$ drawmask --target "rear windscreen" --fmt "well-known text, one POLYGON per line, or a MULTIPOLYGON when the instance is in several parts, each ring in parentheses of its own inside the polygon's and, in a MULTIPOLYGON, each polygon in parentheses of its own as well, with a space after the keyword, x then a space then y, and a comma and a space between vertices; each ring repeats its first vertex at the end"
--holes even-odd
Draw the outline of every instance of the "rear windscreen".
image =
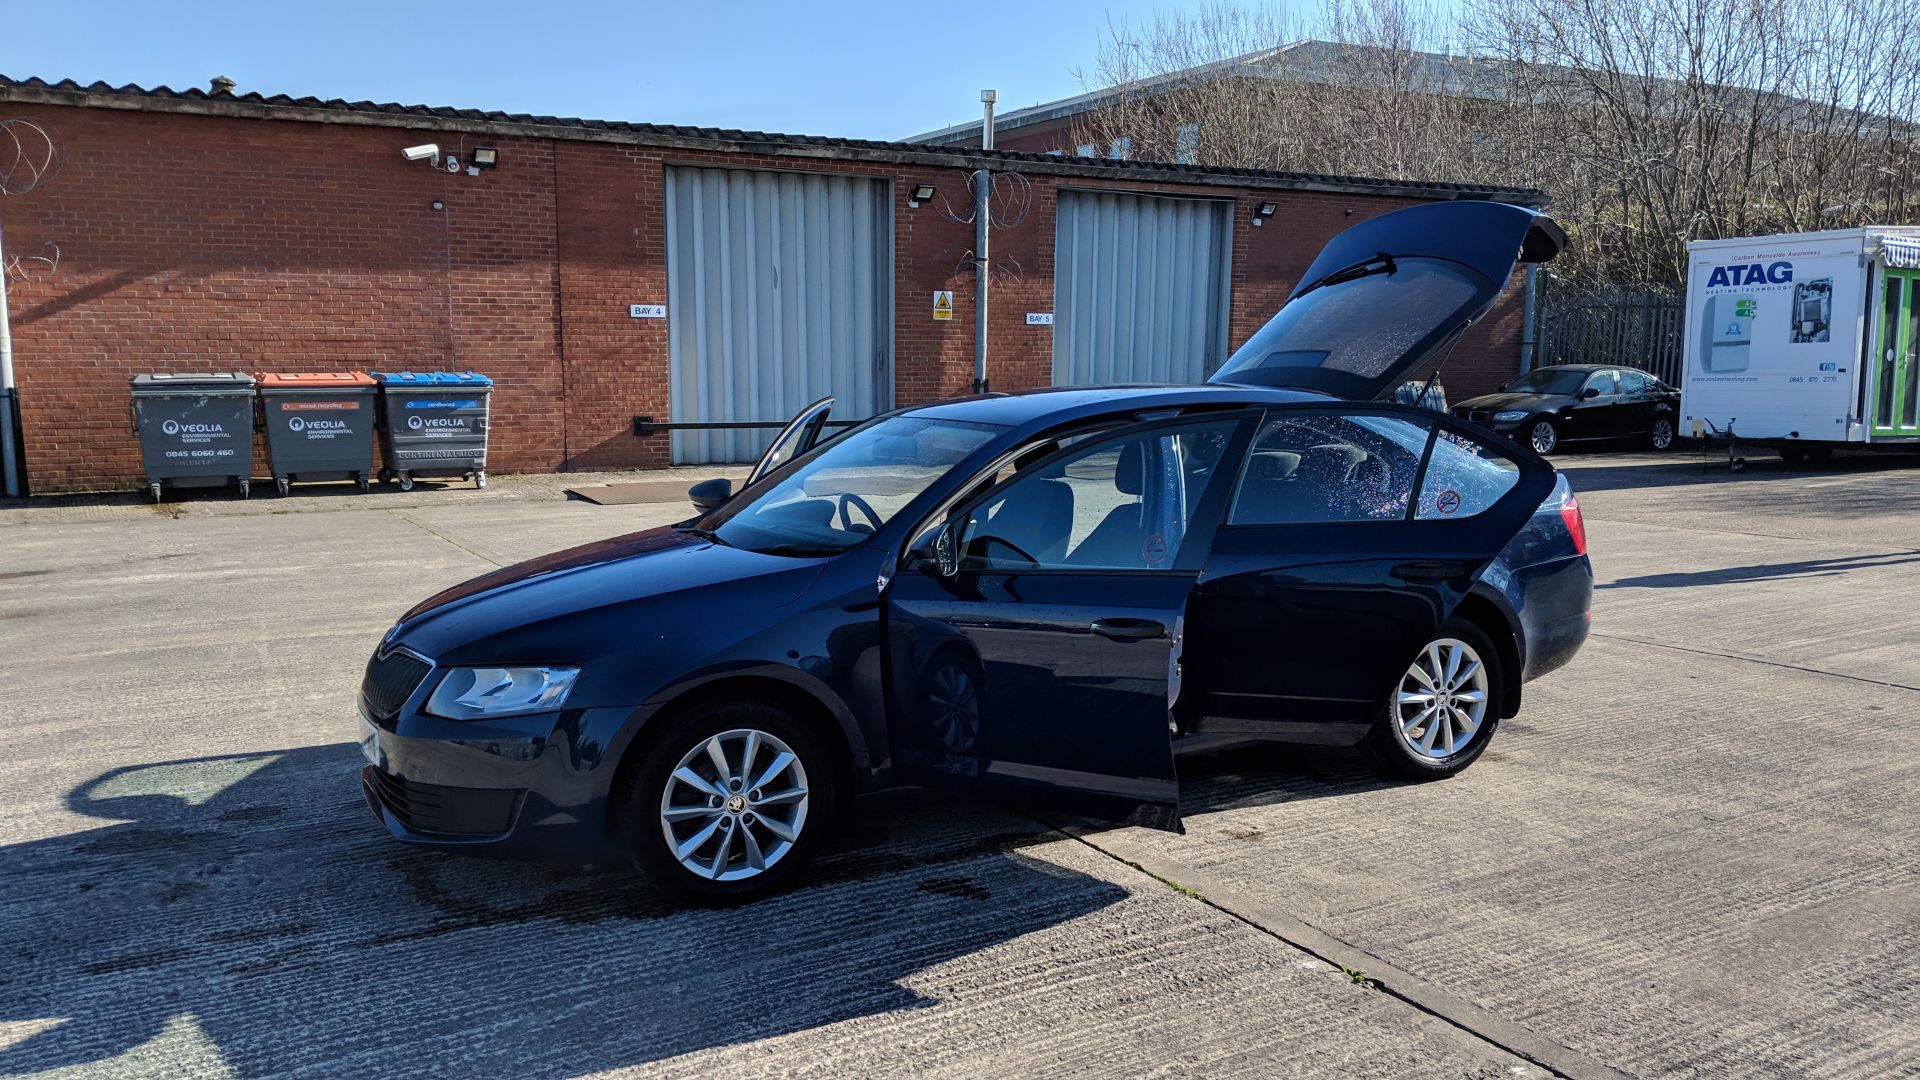
MULTIPOLYGON (((1368 380, 1379 379, 1411 352, 1432 346, 1425 340, 1449 328, 1483 301, 1493 286, 1481 274, 1451 261, 1406 257, 1368 273, 1311 291, 1291 301, 1228 360, 1215 379, 1225 382, 1258 370, 1312 368, 1368 380)), ((1275 380, 1254 378, 1247 382, 1269 382, 1275 380)))

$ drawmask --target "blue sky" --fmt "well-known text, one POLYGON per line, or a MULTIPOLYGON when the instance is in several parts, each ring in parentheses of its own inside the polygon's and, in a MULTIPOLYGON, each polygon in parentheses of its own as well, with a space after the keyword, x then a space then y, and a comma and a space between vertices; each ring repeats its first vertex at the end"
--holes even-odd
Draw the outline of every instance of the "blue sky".
POLYGON ((0 74, 190 87, 226 73, 249 91, 872 138, 898 138, 978 116, 978 90, 997 87, 1003 111, 1082 92, 1074 69, 1092 69, 1110 20, 1150 20, 1153 12, 1193 7, 1199 0, 971 0, 967 3, 862 0, 822 3, 725 2, 721 0, 543 3, 322 0, 295 5, 271 2, 118 3, 14 0, 0 23, 0 74))

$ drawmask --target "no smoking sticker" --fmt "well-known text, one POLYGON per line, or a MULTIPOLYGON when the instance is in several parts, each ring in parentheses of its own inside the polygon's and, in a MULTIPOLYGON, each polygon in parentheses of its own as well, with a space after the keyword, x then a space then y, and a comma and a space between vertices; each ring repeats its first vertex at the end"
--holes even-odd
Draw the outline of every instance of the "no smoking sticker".
POLYGON ((1157 565, 1164 561, 1167 554, 1167 547, 1165 538, 1157 533, 1148 536, 1142 544, 1142 557, 1148 565, 1157 565))
POLYGON ((1439 513, 1445 515, 1451 515, 1457 512, 1461 504, 1461 497, 1459 491, 1448 489, 1439 493, 1436 502, 1436 507, 1439 513))

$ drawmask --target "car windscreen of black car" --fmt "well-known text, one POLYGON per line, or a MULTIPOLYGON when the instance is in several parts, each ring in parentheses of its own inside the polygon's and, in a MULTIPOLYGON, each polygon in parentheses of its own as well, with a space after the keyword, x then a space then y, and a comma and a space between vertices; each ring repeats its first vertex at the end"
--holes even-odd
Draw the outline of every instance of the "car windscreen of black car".
POLYGON ((1571 395, 1579 390, 1588 373, 1581 370, 1557 369, 1541 369, 1523 375, 1502 387, 1504 391, 1558 395, 1571 395))
POLYGON ((807 555, 836 553, 862 542, 950 469, 1005 429, 996 425, 896 415, 864 425, 821 446, 758 484, 699 523, 701 531, 730 546, 778 554, 807 555))

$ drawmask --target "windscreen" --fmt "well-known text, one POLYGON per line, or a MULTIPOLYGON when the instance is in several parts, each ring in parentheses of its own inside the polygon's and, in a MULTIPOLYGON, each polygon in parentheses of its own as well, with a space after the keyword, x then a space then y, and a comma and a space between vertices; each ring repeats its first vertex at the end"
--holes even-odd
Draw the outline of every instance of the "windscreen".
POLYGON ((1514 392, 1570 395, 1579 390, 1588 373, 1581 370, 1555 369, 1543 369, 1527 373, 1507 384, 1503 389, 1514 392))
POLYGON ((954 466, 1006 429, 993 425, 909 416, 894 416, 877 420, 824 444, 709 516, 701 525, 727 545, 769 553, 802 555, 831 554, 861 543, 954 466))
POLYGON ((1287 386, 1323 390, 1351 398, 1371 398, 1381 394, 1425 357, 1490 298, 1495 286, 1476 271, 1448 260, 1412 257, 1388 260, 1294 298, 1229 359, 1212 381, 1287 386))

